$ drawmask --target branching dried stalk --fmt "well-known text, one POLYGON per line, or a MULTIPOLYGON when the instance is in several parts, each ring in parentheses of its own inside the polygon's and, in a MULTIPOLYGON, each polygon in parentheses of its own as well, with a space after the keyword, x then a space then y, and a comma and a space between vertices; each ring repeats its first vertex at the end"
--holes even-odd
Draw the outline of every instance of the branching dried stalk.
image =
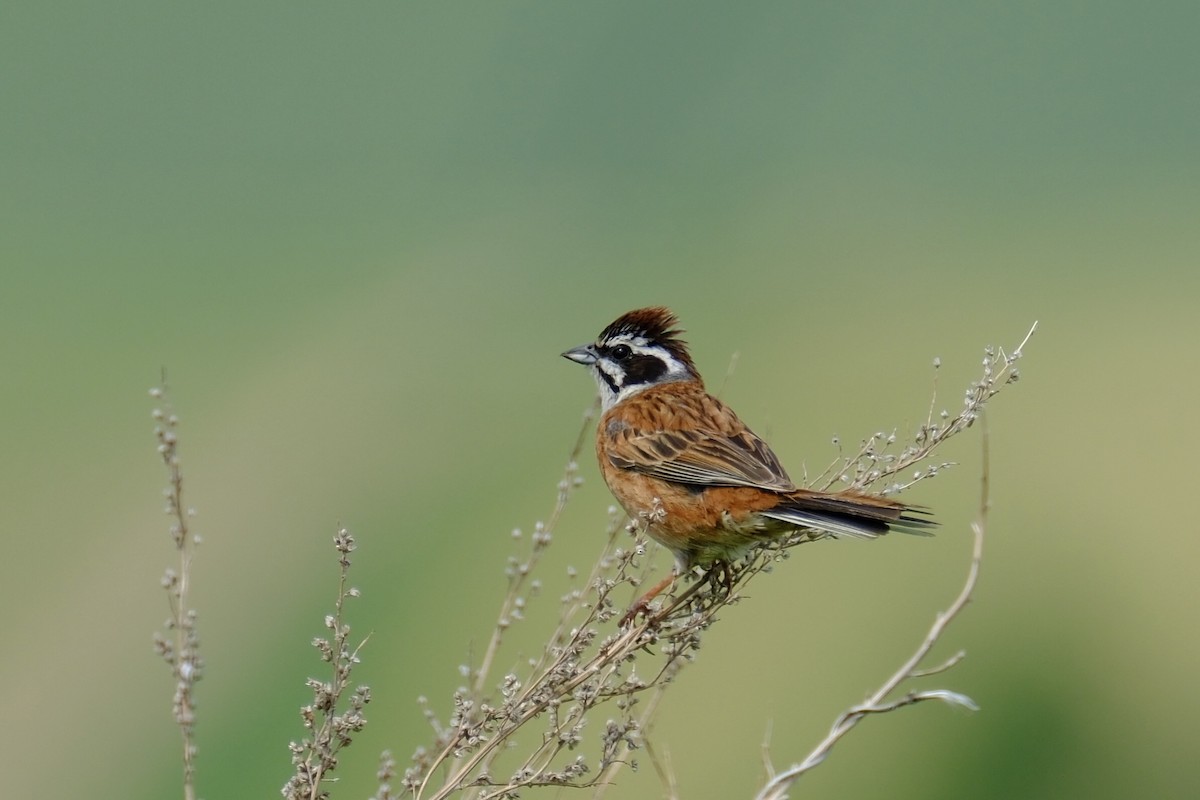
POLYGON ((192 558, 201 538, 190 533, 189 520, 196 513, 184 504, 184 484, 178 448, 177 430, 179 418, 170 410, 165 375, 161 386, 150 390, 151 397, 162 404, 151 412, 155 422, 154 434, 158 443, 157 450, 168 472, 168 483, 163 492, 166 502, 165 513, 172 518, 170 534, 178 556, 178 567, 165 569, 161 584, 167 592, 170 616, 164 624, 164 630, 154 632, 154 649, 171 669, 175 684, 172 706, 173 717, 182 737, 183 787, 185 800, 195 800, 195 763, 197 752, 195 740, 195 705, 194 690, 203 673, 204 663, 200 655, 196 611, 191 607, 189 597, 192 558))
MULTIPOLYGON (((418 748, 402 778, 402 795, 392 793, 393 762, 385 754, 377 798, 406 797, 437 800, 455 795, 474 800, 514 798, 527 789, 540 786, 588 788, 599 798, 623 767, 637 768, 632 754, 643 745, 642 738, 667 687, 682 668, 695 658, 703 633, 726 605, 737 601, 744 584, 788 556, 792 547, 822 537, 806 530, 762 546, 723 570, 720 579, 702 577, 657 607, 649 618, 620 630, 613 623, 623 609, 615 599, 622 589, 640 584, 648 567, 646 543, 635 522, 625 525, 615 509, 611 509, 605 548, 583 584, 570 572, 571 588, 561 599, 558 624, 541 653, 521 671, 496 679, 491 673, 508 628, 521 619, 526 600, 539 592, 542 584, 531 576, 553 535, 565 505, 580 482, 577 466, 593 411, 588 414, 559 486, 556 503, 547 521, 536 525, 526 557, 510 559, 507 572, 509 585, 495 629, 478 667, 467 672, 468 684, 455 692, 451 717, 443 724, 424 699, 420 701, 434 732, 433 746, 418 748), (601 705, 610 709, 591 760, 585 754, 584 726, 601 705), (522 750, 514 739, 519 731, 535 740, 522 750), (624 532, 633 535, 632 544, 625 545, 624 532)), ((936 474, 950 462, 925 465, 904 482, 898 476, 927 461, 942 443, 975 423, 992 397, 1019 377, 1014 365, 1037 325, 1012 352, 987 348, 981 377, 968 387, 962 409, 953 417, 943 410, 935 420, 936 387, 927 418, 900 452, 891 452, 897 435, 877 433, 863 441, 855 455, 838 457, 811 485, 866 490, 890 480, 881 491, 891 495, 936 474)), ((885 700, 902 680, 951 668, 958 657, 930 671, 916 668, 953 615, 942 614, 919 652, 873 698, 847 712, 834 728, 840 731, 802 772, 820 762, 829 747, 864 716, 933 698, 970 706, 965 696, 939 690, 885 700)), ((759 796, 779 798, 793 779, 790 769, 774 777, 759 796)), ((978 570, 978 550, 961 602, 965 605, 978 570)), ((976 535, 982 542, 982 521, 976 535)))
MULTIPOLYGON (((340 528, 334 536, 334 546, 339 555, 339 584, 334 613, 325 617, 324 626, 332 632, 332 641, 322 637, 313 638, 312 644, 320 654, 321 660, 332 667, 329 681, 310 678, 305 683, 313 692, 313 702, 301 708, 301 716, 307 736, 300 741, 289 744, 294 772, 280 792, 288 800, 322 800, 330 795, 321 787, 331 779, 329 775, 337 766, 339 753, 366 724, 364 708, 371 698, 369 686, 361 685, 352 690, 343 710, 341 699, 350 687, 352 670, 359 662, 359 652, 366 643, 366 638, 352 645, 351 628, 345 621, 345 603, 347 599, 360 597, 359 589, 348 586, 349 555, 357 546, 348 529, 340 528)), ((384 754, 379 775, 381 789, 388 788, 394 765, 389 755, 384 754)))
POLYGON ((958 595, 946 610, 938 614, 925 637, 910 658, 861 704, 853 706, 838 717, 827 736, 800 762, 771 777, 756 796, 756 800, 786 800, 788 790, 804 774, 824 761, 837 743, 868 715, 888 712, 928 700, 936 700, 973 710, 979 710, 973 700, 966 695, 943 689, 910 691, 898 698, 887 699, 906 681, 942 673, 959 663, 966 655, 962 650, 941 664, 927 669, 918 668, 941 638, 947 627, 961 612, 972 598, 980 570, 990 502, 990 478, 988 433, 985 419, 982 426, 982 446, 981 495, 977 519, 972 525, 973 549, 966 579, 958 595))

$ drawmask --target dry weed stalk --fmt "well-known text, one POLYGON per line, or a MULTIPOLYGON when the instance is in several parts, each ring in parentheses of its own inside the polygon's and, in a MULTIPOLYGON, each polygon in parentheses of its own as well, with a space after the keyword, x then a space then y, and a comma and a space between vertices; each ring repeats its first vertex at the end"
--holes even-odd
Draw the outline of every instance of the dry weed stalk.
POLYGON ((172 518, 170 534, 178 556, 178 567, 165 569, 161 584, 167 593, 170 613, 163 630, 154 632, 154 649, 171 669, 175 684, 172 706, 173 719, 180 730, 182 740, 183 786, 185 800, 195 800, 195 762, 197 751, 195 740, 195 684, 202 678, 204 663, 200 655, 196 611, 191 607, 189 597, 192 557, 201 540, 189 530, 189 520, 196 512, 184 504, 184 484, 178 448, 178 417, 171 411, 164 374, 161 386, 150 390, 150 396, 162 404, 152 411, 158 453, 167 469, 168 483, 163 492, 165 499, 165 513, 172 518))
POLYGON ((360 597, 359 590, 348 585, 350 555, 356 548, 356 541, 344 526, 332 538, 338 555, 339 581, 334 613, 325 616, 324 625, 333 638, 315 637, 311 644, 319 651, 322 662, 329 664, 332 673, 328 681, 310 677, 305 683, 313 692, 313 702, 299 709, 306 736, 298 742, 288 743, 294 772, 280 792, 288 800, 322 800, 330 795, 322 787, 331 780, 330 773, 337 767, 339 751, 351 744, 353 737, 365 727, 364 707, 371 699, 369 686, 358 685, 343 704, 343 697, 349 689, 353 668, 360 662, 359 653, 367 639, 354 644, 350 636, 351 626, 345 622, 345 604, 347 599, 360 597))
POLYGON ((956 618, 971 600, 980 572, 990 499, 989 437, 985 418, 982 425, 981 499, 976 521, 972 523, 973 541, 972 554, 965 582, 959 593, 945 611, 938 613, 925 637, 911 656, 862 703, 851 707, 836 719, 828 735, 801 761, 776 774, 767 758, 766 763, 769 778, 754 800, 786 800, 788 789, 804 774, 823 762, 837 743, 868 715, 890 712, 902 707, 930 700, 936 700, 971 710, 979 710, 973 700, 964 694, 942 689, 911 691, 896 699, 887 700, 905 681, 939 674, 953 667, 965 657, 965 651, 960 651, 941 664, 923 670, 919 666, 942 636, 950 622, 956 618))

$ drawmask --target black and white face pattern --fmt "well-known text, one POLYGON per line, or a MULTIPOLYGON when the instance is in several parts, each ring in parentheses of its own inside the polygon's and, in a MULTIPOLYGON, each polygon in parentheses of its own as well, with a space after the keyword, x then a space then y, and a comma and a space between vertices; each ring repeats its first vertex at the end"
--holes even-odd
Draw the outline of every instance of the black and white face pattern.
POLYGON ((690 365, 678 359, 668 348, 641 335, 618 334, 586 348, 592 358, 590 366, 599 390, 602 407, 605 411, 626 399, 649 387, 665 382, 691 379, 695 377, 690 365))
POLYGON ((589 367, 598 386, 603 410, 607 410, 628 398, 650 387, 667 382, 699 379, 685 342, 681 339, 677 319, 669 309, 660 306, 634 310, 617 319, 603 330, 595 343, 574 348, 562 354, 566 358, 589 367))

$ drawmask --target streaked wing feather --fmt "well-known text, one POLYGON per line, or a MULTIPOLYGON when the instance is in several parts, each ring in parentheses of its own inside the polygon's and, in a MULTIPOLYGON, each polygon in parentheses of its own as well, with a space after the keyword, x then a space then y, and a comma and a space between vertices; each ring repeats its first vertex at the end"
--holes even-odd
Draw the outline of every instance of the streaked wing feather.
POLYGON ((637 431, 626 428, 611 443, 608 453, 610 462, 615 466, 644 473, 668 481, 705 486, 746 486, 784 492, 795 488, 775 455, 763 441, 747 430, 728 435, 693 429, 687 430, 637 431))

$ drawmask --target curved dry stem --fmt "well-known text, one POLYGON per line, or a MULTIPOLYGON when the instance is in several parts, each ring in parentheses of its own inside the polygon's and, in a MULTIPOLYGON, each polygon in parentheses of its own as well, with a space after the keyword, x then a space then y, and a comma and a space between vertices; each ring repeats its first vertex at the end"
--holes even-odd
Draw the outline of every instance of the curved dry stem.
POLYGON ((959 663, 965 655, 962 651, 940 665, 927 669, 919 669, 920 664, 942 637, 948 625, 957 617, 970 601, 977 583, 981 565, 990 501, 989 441, 986 420, 982 426, 982 449, 981 494, 977 520, 972 524, 973 548, 965 581, 959 593, 946 610, 937 614, 927 634, 910 657, 863 703, 851 707, 837 718, 826 737, 800 762, 773 776, 756 795, 756 800, 784 800, 790 787, 804 774, 823 762, 837 743, 868 715, 886 713, 927 700, 936 700, 977 711, 975 703, 967 695, 943 689, 911 691, 897 699, 887 700, 903 682, 944 672, 959 663))

